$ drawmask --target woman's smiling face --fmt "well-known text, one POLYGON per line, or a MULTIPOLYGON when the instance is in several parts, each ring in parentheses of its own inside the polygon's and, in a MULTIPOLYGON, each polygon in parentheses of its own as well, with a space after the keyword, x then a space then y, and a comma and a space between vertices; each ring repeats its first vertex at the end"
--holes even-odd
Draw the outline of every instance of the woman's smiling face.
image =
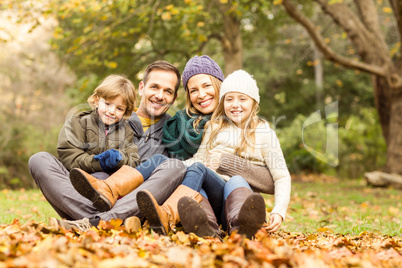
POLYGON ((208 74, 199 74, 191 77, 188 81, 187 87, 189 92, 190 100, 195 109, 199 112, 204 115, 212 113, 216 108, 218 104, 218 97, 215 89, 210 78, 208 74))

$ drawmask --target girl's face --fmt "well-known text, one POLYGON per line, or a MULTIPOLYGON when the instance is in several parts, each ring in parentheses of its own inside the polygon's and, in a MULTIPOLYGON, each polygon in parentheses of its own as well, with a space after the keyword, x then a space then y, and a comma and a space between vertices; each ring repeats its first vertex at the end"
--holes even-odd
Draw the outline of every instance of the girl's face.
POLYGON ((227 117, 234 122, 237 127, 241 128, 245 128, 245 123, 250 116, 252 112, 254 100, 252 98, 245 94, 237 92, 228 92, 224 97, 224 110, 227 117))
POLYGON ((100 98, 98 102, 98 114, 102 122, 106 125, 111 125, 119 122, 123 117, 125 113, 126 109, 126 105, 124 104, 122 96, 119 96, 112 100, 105 100, 104 98, 100 98))
POLYGON ((204 115, 212 113, 218 105, 218 96, 216 96, 216 92, 213 86, 209 75, 205 74, 199 74, 191 77, 188 81, 187 87, 189 92, 190 100, 195 109, 199 112, 204 115))

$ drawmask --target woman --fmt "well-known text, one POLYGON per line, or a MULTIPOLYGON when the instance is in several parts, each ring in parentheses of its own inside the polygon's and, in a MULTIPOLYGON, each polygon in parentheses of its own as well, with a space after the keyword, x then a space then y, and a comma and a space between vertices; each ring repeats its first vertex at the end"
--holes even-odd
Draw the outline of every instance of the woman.
MULTIPOLYGON (((183 86, 186 91, 186 108, 180 111, 165 124, 163 132, 163 141, 171 156, 183 160, 190 158, 196 153, 201 143, 205 124, 209 121, 213 112, 218 106, 220 89, 224 76, 222 71, 218 64, 206 55, 194 57, 188 61, 182 74, 183 86)), ((184 185, 180 185, 167 201, 160 207, 154 199, 152 195, 146 190, 138 192, 137 201, 142 213, 148 220, 151 228, 158 232, 165 234, 176 224, 180 221, 178 214, 177 207, 178 200, 184 196, 189 196, 198 201, 204 210, 208 218, 209 229, 216 235, 220 235, 220 229, 219 227, 222 204, 212 204, 216 207, 213 209, 208 201, 206 193, 201 189, 200 193, 184 185), (215 215, 219 215, 219 222, 215 215)), ((255 185, 250 185, 253 190, 273 194, 273 182, 268 169, 264 167, 256 166, 241 158, 234 155, 233 154, 214 154, 217 164, 217 172, 230 176, 239 175, 243 177, 264 178, 256 181, 255 185), (266 183, 267 178, 271 178, 267 180, 271 183, 266 183)))

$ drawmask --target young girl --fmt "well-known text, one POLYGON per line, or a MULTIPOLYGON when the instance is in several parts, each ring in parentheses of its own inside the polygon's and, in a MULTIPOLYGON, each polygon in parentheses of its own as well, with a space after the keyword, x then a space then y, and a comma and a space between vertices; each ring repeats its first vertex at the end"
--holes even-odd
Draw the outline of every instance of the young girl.
MULTIPOLYGON (((265 220, 265 203, 262 195, 253 193, 250 186, 256 183, 257 178, 250 178, 246 181, 243 177, 239 176, 228 177, 223 175, 219 176, 215 172, 201 164, 202 163, 212 168, 216 166, 213 162, 216 156, 225 153, 233 154, 249 160, 256 165, 268 167, 273 177, 275 190, 275 206, 271 213, 268 230, 272 232, 278 230, 285 216, 290 197, 290 176, 277 137, 267 122, 258 117, 259 91, 255 81, 248 73, 239 69, 227 77, 222 84, 220 92, 220 102, 207 126, 200 148, 192 159, 188 160, 187 164, 201 162, 190 165, 182 184, 196 191, 204 189, 218 219, 222 218, 223 228, 230 232, 237 231, 249 238, 253 237, 256 231, 261 228, 265 220)), ((170 218, 180 218, 182 225, 187 232, 193 232, 200 236, 210 236, 219 235, 209 222, 205 211, 199 204, 199 197, 181 197, 176 196, 175 199, 178 206, 178 214, 170 218)), ((155 212, 144 209, 146 218, 155 219, 159 209, 149 194, 144 191, 138 193, 137 199, 140 207, 148 208, 150 204, 154 204, 155 212), (141 207, 140 203, 147 204, 141 207)), ((269 184, 269 177, 265 183, 269 184)))
POLYGON ((134 111, 136 98, 135 88, 131 81, 120 75, 110 75, 105 78, 88 99, 88 103, 94 109, 76 114, 64 124, 59 135, 57 150, 60 161, 70 172, 70 179, 75 189, 82 195, 92 201, 95 207, 100 211, 105 211, 111 209, 119 196, 123 196, 135 189, 145 180, 160 163, 168 158, 159 154, 134 169, 140 162, 137 146, 133 143, 134 133, 126 120, 134 111), (100 180, 89 174, 99 172, 114 174, 105 180, 100 180))

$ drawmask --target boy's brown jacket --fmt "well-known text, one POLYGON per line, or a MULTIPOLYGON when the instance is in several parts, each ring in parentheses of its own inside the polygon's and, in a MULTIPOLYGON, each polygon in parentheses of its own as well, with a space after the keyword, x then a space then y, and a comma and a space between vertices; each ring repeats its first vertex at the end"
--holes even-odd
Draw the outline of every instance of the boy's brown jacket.
POLYGON ((79 168, 89 173, 99 172, 103 171, 98 160, 94 160, 94 156, 110 149, 116 149, 122 154, 123 158, 116 167, 115 170, 119 169, 122 165, 127 165, 135 167, 140 163, 140 158, 138 154, 138 147, 133 143, 134 133, 132 129, 125 119, 122 120, 116 124, 110 126, 106 135, 105 126, 98 116, 97 112, 94 110, 79 113, 75 115, 70 119, 66 121, 59 134, 57 149, 59 159, 65 167, 69 170, 73 168, 79 168))

